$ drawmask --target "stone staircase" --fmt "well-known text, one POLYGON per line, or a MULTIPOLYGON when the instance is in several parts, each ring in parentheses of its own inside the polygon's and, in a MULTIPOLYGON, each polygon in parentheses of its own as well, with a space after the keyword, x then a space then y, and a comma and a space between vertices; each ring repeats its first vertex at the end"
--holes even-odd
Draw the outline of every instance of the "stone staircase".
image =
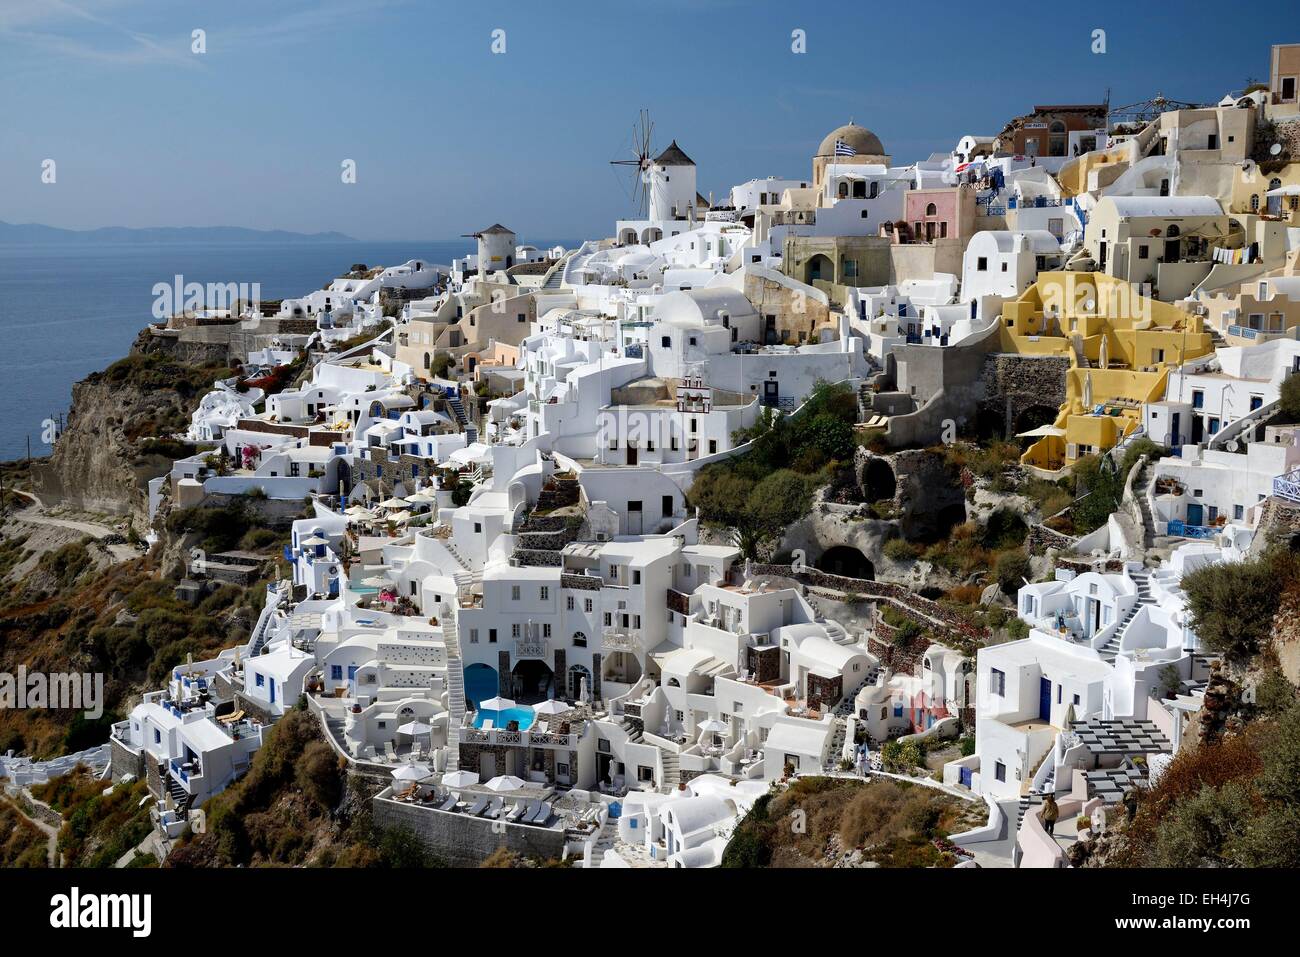
POLYGON ((846 737, 846 723, 841 717, 832 717, 833 727, 831 735, 831 742, 826 760, 824 764, 824 770, 833 771, 838 768, 846 737))
POLYGON ((452 412, 457 422, 463 429, 469 425, 469 419, 462 401, 458 395, 452 395, 447 398, 447 406, 452 412))
POLYGON ((178 812, 184 815, 188 810, 192 797, 169 770, 165 775, 164 780, 167 792, 171 797, 178 812))
POLYGON ((1133 485, 1133 492, 1137 500, 1142 519, 1143 548, 1151 548, 1155 538, 1155 531, 1154 518, 1146 494, 1150 464, 1149 460, 1141 468, 1135 478, 1133 485))
POLYGON ((639 743, 642 739, 642 727, 637 723, 632 721, 624 716, 620 726, 628 735, 628 741, 632 743, 639 743))
POLYGON ((1154 604, 1154 600, 1151 595, 1149 583, 1149 574, 1134 572, 1129 574, 1137 587, 1137 602, 1124 617, 1107 643, 1098 650, 1102 658, 1109 663, 1113 662, 1121 649, 1122 641, 1128 627, 1143 606, 1154 604))
POLYGON ((675 752, 661 749, 662 756, 663 776, 661 787, 667 793, 675 792, 678 788, 681 780, 679 755, 675 752))
POLYGON ((444 603, 439 614, 447 655, 448 697, 449 718, 446 772, 454 771, 459 768, 459 751, 460 731, 465 711, 464 675, 460 652, 455 613, 444 603))

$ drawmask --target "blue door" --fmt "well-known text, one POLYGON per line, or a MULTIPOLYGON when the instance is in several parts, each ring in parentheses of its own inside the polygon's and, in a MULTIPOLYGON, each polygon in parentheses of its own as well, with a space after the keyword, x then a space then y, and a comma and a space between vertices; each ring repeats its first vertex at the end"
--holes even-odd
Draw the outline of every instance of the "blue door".
POLYGON ((276 704, 276 687, 275 680, 273 677, 269 679, 269 699, 271 704, 276 704))
POLYGON ((349 665, 347 669, 347 677, 349 688, 349 692, 355 692, 355 677, 358 665, 349 665))
POLYGON ((1188 504, 1187 509, 1187 524, 1198 526, 1203 524, 1203 506, 1200 504, 1188 504))
POLYGON ((1042 677, 1040 683, 1039 719, 1047 722, 1050 718, 1051 698, 1051 690, 1052 684, 1050 678, 1042 677))
POLYGON ((972 769, 965 767, 961 767, 959 770, 959 783, 963 786, 969 788, 972 786, 972 769))

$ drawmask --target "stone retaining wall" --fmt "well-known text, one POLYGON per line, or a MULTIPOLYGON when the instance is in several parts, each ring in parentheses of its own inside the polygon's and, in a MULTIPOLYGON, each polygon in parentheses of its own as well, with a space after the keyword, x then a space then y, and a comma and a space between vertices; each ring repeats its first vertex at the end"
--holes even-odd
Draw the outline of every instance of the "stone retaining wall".
POLYGON ((522 855, 547 859, 561 858, 567 837, 563 829, 535 827, 475 817, 460 813, 438 811, 430 807, 405 803, 378 796, 372 800, 373 822, 380 829, 400 827, 410 830, 425 848, 451 866, 476 867, 501 846, 522 855))

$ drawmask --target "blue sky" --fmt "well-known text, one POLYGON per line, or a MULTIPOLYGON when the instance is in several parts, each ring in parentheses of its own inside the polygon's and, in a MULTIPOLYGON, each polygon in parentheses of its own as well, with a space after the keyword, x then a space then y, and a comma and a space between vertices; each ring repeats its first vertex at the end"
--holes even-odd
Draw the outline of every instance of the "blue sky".
POLYGON ((949 148, 965 133, 992 133, 1037 102, 1100 102, 1108 86, 1115 105, 1144 99, 1159 91, 1174 99, 1211 101, 1253 79, 1267 81, 1269 43, 1300 41, 1300 9, 1291 1, 1257 0, 1244 20, 1227 3, 1006 3, 996 4, 772 3, 755 0, 448 3, 414 0, 0 0, 0 220, 63 226, 234 225, 307 231, 338 230, 366 239, 437 239, 503 221, 527 239, 609 234, 614 219, 631 211, 625 174, 607 164, 627 151, 638 108, 650 109, 660 147, 674 137, 698 164, 700 190, 720 196, 733 184, 761 175, 808 176, 810 154, 825 132, 851 118, 877 132, 898 164, 949 148), (807 53, 791 53, 791 31, 806 30, 807 53), (1106 54, 1091 53, 1091 32, 1106 29, 1106 54), (356 160, 357 183, 341 183, 342 160, 356 160), (41 162, 57 162, 56 184, 40 183, 41 162), (206 30, 207 53, 190 53, 194 29, 206 30), (506 53, 491 53, 491 32, 506 30, 506 53))

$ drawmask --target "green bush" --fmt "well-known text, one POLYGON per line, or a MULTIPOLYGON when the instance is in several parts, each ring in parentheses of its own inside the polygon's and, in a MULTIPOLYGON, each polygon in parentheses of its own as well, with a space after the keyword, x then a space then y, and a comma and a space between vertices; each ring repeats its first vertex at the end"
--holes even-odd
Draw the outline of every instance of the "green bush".
POLYGON ((1008 596, 1015 596, 1025 580, 1030 577, 1032 573, 1030 561, 1028 555, 1021 551, 1005 551, 999 554, 995 564, 994 575, 1003 593, 1008 596))

